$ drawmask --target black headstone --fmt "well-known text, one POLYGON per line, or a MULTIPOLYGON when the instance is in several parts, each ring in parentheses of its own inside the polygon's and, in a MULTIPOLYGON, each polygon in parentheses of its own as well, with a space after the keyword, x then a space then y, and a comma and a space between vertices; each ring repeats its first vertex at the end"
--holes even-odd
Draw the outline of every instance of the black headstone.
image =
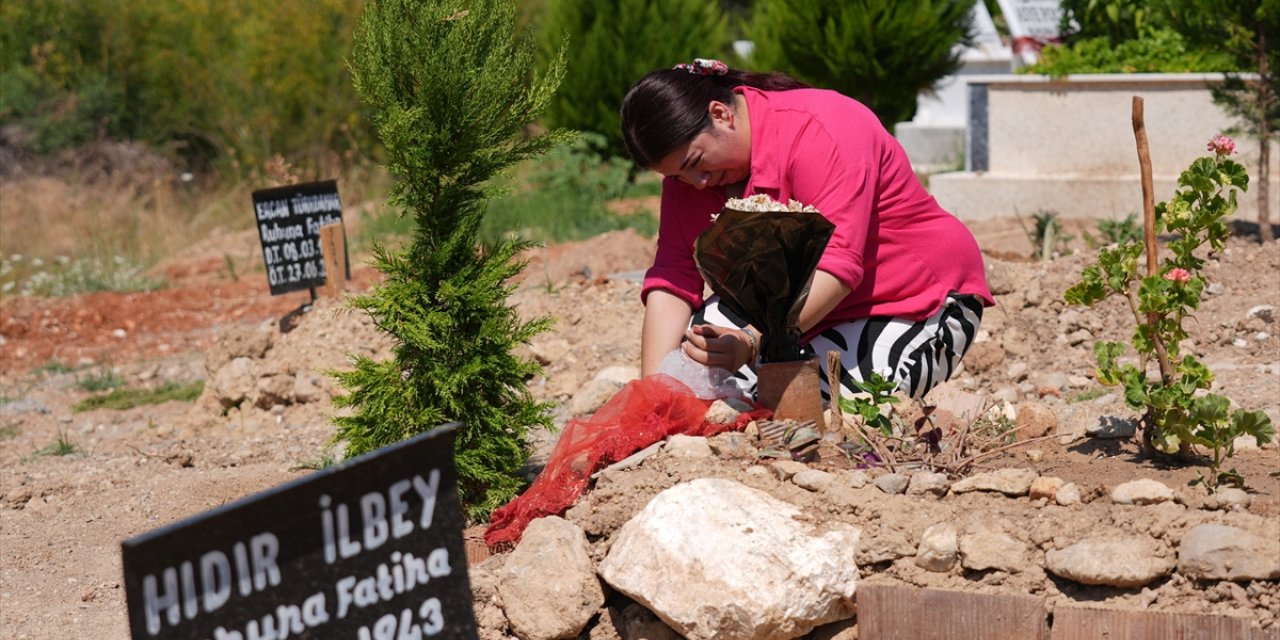
POLYGON ((476 638, 476 630, 462 536, 463 520, 457 496, 453 448, 456 424, 450 425, 124 542, 122 546, 129 623, 133 639, 216 640, 281 639, 419 640, 423 638, 476 638))
POLYGON ((271 294, 275 295, 322 286, 327 281, 319 237, 319 229, 325 225, 342 222, 342 209, 335 180, 330 180, 255 191, 252 195, 255 213, 271 294))

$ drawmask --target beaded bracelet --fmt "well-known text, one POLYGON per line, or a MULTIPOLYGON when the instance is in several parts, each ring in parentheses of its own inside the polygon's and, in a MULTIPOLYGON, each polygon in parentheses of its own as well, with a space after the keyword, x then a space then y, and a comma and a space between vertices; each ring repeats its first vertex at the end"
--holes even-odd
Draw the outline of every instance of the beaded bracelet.
POLYGON ((754 361, 758 355, 758 338, 754 330, 749 327, 744 327, 743 330, 747 335, 749 340, 749 345, 751 352, 749 359, 749 362, 754 361))

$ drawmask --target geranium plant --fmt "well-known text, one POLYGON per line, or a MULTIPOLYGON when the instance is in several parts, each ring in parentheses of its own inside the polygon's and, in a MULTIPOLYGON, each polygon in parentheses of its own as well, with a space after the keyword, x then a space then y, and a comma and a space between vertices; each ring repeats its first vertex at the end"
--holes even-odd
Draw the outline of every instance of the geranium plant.
POLYGON ((1139 260, 1145 252, 1142 239, 1134 239, 1100 249, 1097 263, 1085 267, 1080 281, 1065 292, 1065 300, 1070 304, 1091 305, 1114 295, 1125 299, 1137 325, 1130 340, 1139 357, 1137 365, 1120 361, 1126 350, 1125 342, 1098 341, 1095 345, 1098 378, 1103 384, 1123 386, 1127 405, 1142 412, 1145 442, 1168 455, 1197 445, 1211 450, 1211 477, 1197 479, 1215 487, 1221 483, 1242 484, 1242 479, 1234 470, 1222 472, 1221 465, 1234 454, 1234 438, 1252 434, 1261 446, 1274 438, 1274 427, 1263 411, 1230 411, 1230 400, 1208 392, 1214 376, 1204 364, 1182 351, 1181 342, 1189 336, 1182 324, 1198 308, 1206 284, 1201 272, 1206 260, 1196 253, 1207 244, 1211 251, 1221 251, 1230 232, 1224 220, 1237 209, 1237 192, 1247 190, 1249 178, 1244 167, 1228 158, 1236 150, 1232 139, 1219 135, 1209 142, 1210 156, 1198 158, 1178 178, 1179 187, 1171 200, 1156 205, 1156 232, 1173 235, 1167 257, 1145 275, 1139 273, 1139 260), (1148 375, 1148 364, 1158 365, 1159 377, 1148 375))

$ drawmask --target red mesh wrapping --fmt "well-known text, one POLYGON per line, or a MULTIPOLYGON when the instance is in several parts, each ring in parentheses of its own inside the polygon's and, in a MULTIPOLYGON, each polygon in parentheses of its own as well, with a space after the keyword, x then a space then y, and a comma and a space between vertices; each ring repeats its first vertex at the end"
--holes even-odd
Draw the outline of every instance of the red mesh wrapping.
POLYGON ((493 513, 491 523, 483 536, 489 546, 518 542, 527 524, 537 518, 561 513, 574 503, 585 489, 592 473, 673 434, 708 436, 731 430, 742 430, 749 421, 769 416, 768 410, 759 410, 741 415, 733 425, 706 423, 703 418, 712 401, 699 399, 684 384, 669 376, 660 374, 627 383, 608 403, 591 416, 572 420, 565 427, 543 470, 526 492, 493 513))

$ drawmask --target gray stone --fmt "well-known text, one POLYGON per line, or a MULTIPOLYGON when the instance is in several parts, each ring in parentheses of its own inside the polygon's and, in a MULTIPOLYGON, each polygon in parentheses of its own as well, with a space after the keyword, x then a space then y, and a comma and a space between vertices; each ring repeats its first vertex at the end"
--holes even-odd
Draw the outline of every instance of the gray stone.
POLYGON ((664 450, 667 455, 679 458, 711 458, 715 455, 706 437, 675 434, 667 439, 664 450))
POLYGON ((568 404, 569 413, 575 417, 593 413, 603 406, 621 389, 624 384, 610 379, 597 377, 586 383, 574 396, 568 404))
POLYGON ((1011 573, 1021 571, 1027 564, 1027 549, 1025 543, 999 530, 986 526, 981 526, 961 536, 959 540, 959 549, 962 567, 973 571, 997 570, 1011 573))
POLYGON ((916 565, 928 571, 935 572, 948 572, 953 568, 957 560, 958 548, 958 533, 953 525, 946 523, 938 523, 927 528, 922 535, 915 558, 916 565))
POLYGON ((857 560, 860 565, 868 565, 894 561, 900 558, 915 556, 916 548, 903 530, 894 527, 881 525, 877 527, 869 529, 863 533, 857 553, 857 560))
POLYGON ((820 526, 799 520, 800 510, 765 493, 728 480, 704 478, 676 485, 654 497, 644 509, 618 531, 607 556, 600 566, 600 574, 610 586, 654 612, 675 630, 688 639, 765 640, 801 637, 820 625, 852 617, 858 568, 855 561, 859 529, 829 521, 820 526))
POLYGON ((1243 581, 1256 580, 1272 580, 1280 578, 1280 540, 1264 538, 1234 527, 1215 524, 1202 524, 1188 531, 1184 536, 1178 550, 1178 571, 1190 579, 1243 581))
POLYGON ((1132 438, 1137 432, 1137 420, 1122 418, 1114 416, 1102 416, 1096 421, 1090 423, 1086 429, 1086 434, 1090 437, 1101 439, 1109 439, 1132 438))
POLYGON ((217 370, 212 379, 212 387, 214 395, 223 408, 238 406, 243 402, 252 398, 256 391, 256 380, 253 369, 253 361, 247 357, 236 357, 217 370))
POLYGON ((1060 550, 1051 550, 1046 553, 1046 569, 1054 575, 1083 584, 1131 588, 1141 587, 1172 572, 1175 563, 1169 551, 1150 537, 1127 536, 1107 538, 1089 538, 1060 550))
POLYGON ((1046 387, 1061 390, 1066 389, 1069 385, 1069 378, 1067 374, 1062 372, 1053 371, 1041 373, 1032 374, 1031 381, 1039 387, 1046 387))
POLYGON ((1008 263, 992 259, 986 259, 987 282, 993 295, 1000 296, 1011 293, 1018 289, 1018 284, 1021 278, 1016 267, 1008 263))
POLYGON ((771 465, 772 470, 779 480, 786 481, 790 480, 794 475, 809 469, 808 465, 797 461, 789 460, 776 460, 771 465))
POLYGON ((992 398, 998 401, 1009 403, 1017 402, 1021 397, 1020 391, 1015 387, 1011 385, 1003 385, 995 390, 992 394, 992 398))
POLYGON ((1276 307, 1272 305, 1265 304, 1252 307, 1247 311, 1247 317, 1260 319, 1264 322, 1270 324, 1275 322, 1276 314, 1276 307))
POLYGON ((1204 508, 1212 510, 1216 509, 1225 510, 1240 510, 1247 509, 1251 501, 1251 497, 1247 492, 1242 489, 1231 487, 1220 488, 1215 492, 1207 497, 1204 502, 1204 508))
POLYGON ((838 473, 843 482, 847 485, 853 488, 864 488, 870 481, 868 476, 863 470, 843 470, 838 473))
POLYGON ((733 424, 742 413, 751 411, 752 407, 743 400, 736 398, 727 398, 716 400, 708 409, 705 416, 705 421, 715 424, 733 424))
POLYGON ((1175 500, 1175 494, 1166 484, 1150 479, 1139 479, 1118 485, 1113 490, 1111 494, 1112 501, 1117 504, 1134 505, 1148 505, 1175 500))
POLYGON ((579 527, 561 518, 552 516, 533 520, 524 532, 521 542, 509 556, 500 571, 501 581, 497 587, 507 618, 517 635, 526 640, 552 640, 576 638, 604 603, 603 591, 595 574, 585 534, 579 527))
POLYGON ((1007 369, 1007 374, 1008 378, 1014 381, 1020 381, 1027 376, 1029 368, 1028 363, 1022 361, 1010 364, 1007 369))
POLYGON ((879 476, 874 479, 874 484, 882 491, 889 494, 901 494, 905 492, 910 481, 908 477, 904 475, 895 473, 890 473, 879 476))
POLYGON ((950 485, 947 474, 930 472, 919 472, 911 475, 909 484, 906 492, 910 495, 930 494, 941 497, 946 495, 950 485))
POLYGON ((308 403, 316 401, 320 399, 323 392, 321 388, 318 384, 318 380, 312 372, 300 371, 295 375, 292 393, 294 401, 298 403, 308 403))
POLYGON ((1083 500, 1078 486, 1074 483, 1067 483, 1057 490, 1055 496, 1055 500, 1059 506, 1070 506, 1080 504, 1083 500))
POLYGON ((951 491, 957 494, 972 491, 996 491, 1012 496, 1026 496, 1032 483, 1038 475, 1034 470, 1026 468, 1008 468, 978 474, 958 481, 952 484, 951 491))
POLYGON ((816 469, 807 469, 796 474, 792 478, 792 482, 796 485, 807 490, 815 492, 821 491, 832 485, 836 480, 836 476, 828 472, 816 469))
POLYGON ((293 400, 293 391, 296 381, 295 376, 284 373, 272 373, 258 377, 256 385, 256 398, 254 402, 255 406, 262 409, 269 409, 276 406, 292 404, 293 400))

